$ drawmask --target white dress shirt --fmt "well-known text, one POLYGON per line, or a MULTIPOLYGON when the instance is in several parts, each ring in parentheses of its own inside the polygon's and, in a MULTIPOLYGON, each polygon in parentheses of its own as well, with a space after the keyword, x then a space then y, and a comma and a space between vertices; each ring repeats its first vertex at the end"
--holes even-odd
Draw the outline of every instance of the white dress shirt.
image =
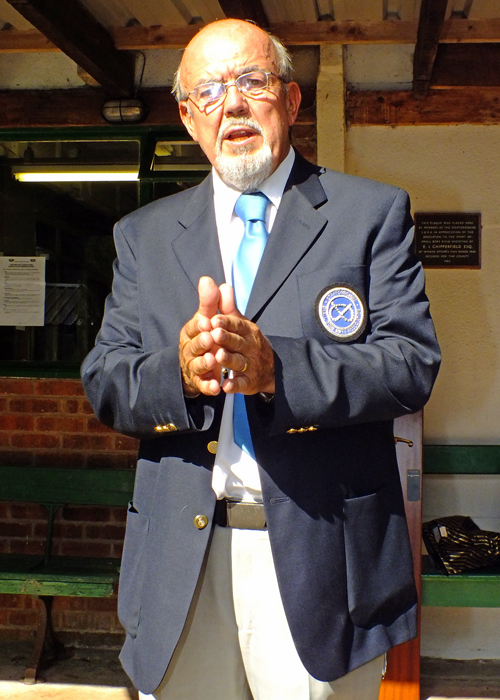
MULTIPOLYGON (((256 461, 233 442, 233 413, 234 395, 226 395, 212 479, 212 487, 219 499, 224 497, 253 502, 262 502, 262 496, 260 478, 256 461)), ((226 282, 232 285, 232 268, 235 255, 244 233, 244 223, 234 214, 234 206, 241 193, 225 184, 214 169, 212 169, 213 179, 215 212, 218 235, 226 282)), ((259 188, 270 200, 266 213, 266 229, 271 233, 283 192, 295 159, 295 152, 291 147, 288 155, 274 172, 259 188)))

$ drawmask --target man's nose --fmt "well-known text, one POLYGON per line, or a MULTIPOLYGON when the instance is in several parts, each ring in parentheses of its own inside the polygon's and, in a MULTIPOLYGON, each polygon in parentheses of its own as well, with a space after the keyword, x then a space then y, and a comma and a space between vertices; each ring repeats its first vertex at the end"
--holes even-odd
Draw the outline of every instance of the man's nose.
POLYGON ((240 92, 236 85, 230 85, 227 89, 224 105, 224 110, 226 114, 239 114, 247 112, 249 108, 245 95, 240 92))

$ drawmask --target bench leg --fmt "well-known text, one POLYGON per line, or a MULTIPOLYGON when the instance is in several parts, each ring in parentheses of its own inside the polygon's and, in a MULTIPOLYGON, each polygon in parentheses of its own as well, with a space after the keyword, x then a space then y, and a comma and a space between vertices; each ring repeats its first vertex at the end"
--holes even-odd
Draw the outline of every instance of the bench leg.
POLYGON ((53 596, 37 596, 37 600, 39 612, 39 622, 36 637, 35 644, 28 668, 26 669, 24 682, 27 684, 32 684, 36 683, 42 660, 42 656, 46 655, 49 658, 56 658, 62 655, 65 646, 55 637, 52 625, 51 612, 53 600, 53 596))

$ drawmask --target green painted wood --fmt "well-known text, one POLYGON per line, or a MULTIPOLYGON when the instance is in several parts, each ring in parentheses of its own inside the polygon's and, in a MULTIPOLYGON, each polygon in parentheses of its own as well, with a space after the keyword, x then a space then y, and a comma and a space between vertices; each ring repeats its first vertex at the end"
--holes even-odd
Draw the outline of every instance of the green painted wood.
POLYGON ((423 461, 424 473, 431 474, 500 474, 500 445, 425 445, 423 449, 423 461))
POLYGON ((423 556, 422 577, 421 604, 427 606, 452 607, 500 607, 500 566, 489 567, 459 574, 447 575, 439 572, 434 569, 428 557, 423 556))
POLYGON ((65 504, 115 506, 125 506, 132 498, 135 470, 97 470, 10 466, 0 466, 0 500, 33 502, 45 504, 65 504))
POLYGON ((118 580, 120 567, 120 559, 114 559, 75 557, 64 557, 58 556, 52 557, 48 564, 44 564, 41 557, 34 556, 8 555, 0 555, 0 593, 61 596, 104 597, 112 595, 114 587, 118 580))
POLYGON ((113 594, 114 584, 110 583, 73 582, 53 581, 34 579, 20 580, 10 579, 4 581, 0 579, 0 592, 5 594, 28 595, 62 596, 69 597, 109 597, 113 594))

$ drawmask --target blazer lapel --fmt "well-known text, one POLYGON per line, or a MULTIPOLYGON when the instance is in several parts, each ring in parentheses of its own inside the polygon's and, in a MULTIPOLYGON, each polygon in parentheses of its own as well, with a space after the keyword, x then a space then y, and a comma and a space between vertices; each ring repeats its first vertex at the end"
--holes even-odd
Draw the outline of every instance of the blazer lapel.
POLYGON ((225 281, 224 273, 216 225, 213 197, 212 175, 209 175, 194 191, 188 207, 179 221, 184 230, 172 243, 173 250, 180 264, 196 289, 197 289, 200 276, 211 276, 218 286, 225 281))
POLYGON ((275 293, 291 273, 326 225, 327 219, 315 208, 326 201, 326 196, 318 176, 320 169, 307 161, 297 154, 295 163, 293 167, 280 204, 277 215, 258 270, 247 306, 246 316, 251 319, 257 315, 262 307, 275 293))

